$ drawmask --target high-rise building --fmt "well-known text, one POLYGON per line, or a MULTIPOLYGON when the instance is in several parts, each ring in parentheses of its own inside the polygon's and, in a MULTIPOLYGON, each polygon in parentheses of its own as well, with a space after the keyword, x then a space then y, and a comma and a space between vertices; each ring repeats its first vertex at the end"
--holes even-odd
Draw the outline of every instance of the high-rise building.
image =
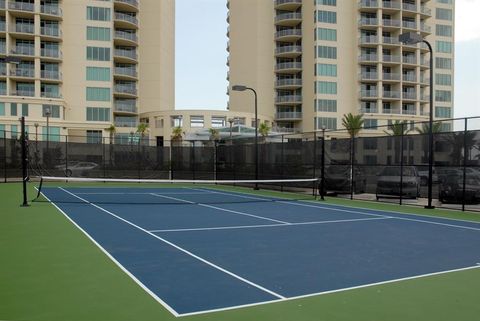
MULTIPOLYGON (((434 52, 434 117, 438 119, 453 118, 454 0, 293 0, 229 0, 228 63, 230 69, 228 78, 231 85, 240 84, 255 88, 259 96, 259 112, 272 118, 275 124, 274 129, 279 132, 312 131, 325 127, 329 129, 340 128, 343 115, 349 113, 364 115, 365 127, 385 126, 394 120, 417 121, 427 121, 429 114, 430 55, 426 44, 402 45, 399 41, 399 35, 406 32, 419 33, 432 44, 434 52)), ((247 111, 251 109, 250 96, 230 91, 229 110, 234 111, 247 111)))
POLYGON ((174 18, 175 4, 173 0, 37 0, 0 0, 0 131, 7 131, 9 137, 19 135, 19 117, 26 116, 29 139, 42 139, 47 132, 47 116, 49 121, 49 140, 56 140, 61 135, 85 137, 88 142, 95 142, 106 133, 104 129, 115 123, 117 137, 119 141, 135 132, 142 112, 174 110, 174 18))

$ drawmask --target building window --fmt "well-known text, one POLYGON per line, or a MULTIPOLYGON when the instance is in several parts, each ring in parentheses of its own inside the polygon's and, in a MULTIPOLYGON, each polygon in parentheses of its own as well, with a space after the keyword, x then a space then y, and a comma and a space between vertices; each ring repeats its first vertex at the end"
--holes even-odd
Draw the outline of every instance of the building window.
POLYGON ((87 107, 86 110, 86 120, 89 121, 97 121, 106 122, 110 121, 110 108, 87 107))
POLYGON ((316 10, 315 21, 316 23, 319 22, 336 24, 337 20, 337 16, 336 12, 319 10, 317 12, 316 10))
POLYGON ((51 119, 52 118, 60 118, 60 106, 56 105, 43 105, 42 108, 42 116, 45 117, 47 116, 47 110, 49 110, 51 119))
POLYGON ((332 6, 336 6, 336 0, 315 0, 315 5, 321 5, 332 6))
POLYGON ((435 107, 435 117, 440 118, 451 118, 451 108, 449 107, 435 107))
POLYGON ((453 21, 452 20, 453 15, 451 9, 437 8, 436 9, 436 19, 441 20, 453 21))
POLYGON ((109 28, 99 27, 95 27, 87 26, 87 40, 100 41, 110 41, 111 39, 111 29, 109 28))
POLYGON ((164 126, 164 119, 162 118, 155 118, 155 128, 163 128, 164 126))
POLYGON ((452 26, 446 25, 437 24, 436 27, 436 35, 439 36, 451 37, 453 35, 452 26))
POLYGON ((329 95, 337 94, 337 83, 335 82, 317 81, 316 84, 315 89, 315 93, 318 94, 331 94, 329 95))
POLYGON ((213 128, 218 128, 225 127, 226 125, 226 117, 222 116, 212 116, 211 120, 211 124, 213 128))
POLYGON ((190 116, 190 127, 193 128, 203 128, 204 126, 204 117, 202 116, 190 116))
POLYGON ((337 75, 337 65, 333 64, 316 64, 315 75, 316 76, 321 76, 336 77, 337 75))
POLYGON ((337 112, 337 102, 336 100, 320 99, 316 99, 315 102, 315 112, 337 112))
POLYGON ((92 7, 88 6, 87 9, 87 20, 102 21, 110 21, 111 19, 111 13, 110 8, 96 7, 92 7))
POLYGON ((435 93, 435 101, 444 102, 451 102, 451 91, 443 90, 436 90, 435 93))
POLYGON ((452 67, 452 59, 450 58, 446 58, 436 57, 435 60, 436 64, 436 68, 441 69, 451 69, 452 67))
POLYGON ((337 49, 336 47, 322 46, 316 46, 316 58, 336 59, 337 57, 337 49))
POLYGON ((315 130, 319 130, 324 128, 325 127, 327 129, 337 129, 337 119, 335 118, 319 117, 315 117, 315 130))
MULTIPOLYGON (((48 139, 49 141, 60 142, 60 127, 57 127, 49 126, 48 135, 48 139)), ((47 139, 47 127, 42 127, 42 134, 43 138, 42 140, 46 141, 47 139)))
POLYGON ((102 142, 102 131, 92 130, 87 130, 87 143, 90 144, 101 144, 102 142))
POLYGON ((436 51, 440 53, 452 53, 452 43, 448 41, 436 41, 436 51))
POLYGON ((5 116, 5 103, 0 103, 0 116, 5 116))
POLYGON ((376 119, 364 119, 364 129, 369 130, 374 130, 378 129, 378 120, 376 119))
POLYGON ((22 106, 22 116, 27 117, 29 114, 29 105, 25 103, 23 103, 22 106))
POLYGON ((179 115, 175 115, 177 116, 171 116, 171 127, 183 127, 183 116, 179 115))
POLYGON ((86 72, 86 80, 89 81, 110 81, 110 68, 94 67, 87 67, 86 72))
POLYGON ((333 41, 337 41, 337 30, 333 29, 323 28, 317 28, 316 31, 315 36, 315 40, 333 41))
POLYGON ((110 101, 111 97, 111 95, 110 88, 86 87, 86 100, 89 101, 110 101))
POLYGON ((450 86, 452 84, 451 79, 451 75, 449 74, 437 74, 436 73, 435 78, 436 85, 450 86))
POLYGON ((91 46, 87 47, 87 60, 94 61, 110 61, 110 48, 100 47, 89 47, 91 46))

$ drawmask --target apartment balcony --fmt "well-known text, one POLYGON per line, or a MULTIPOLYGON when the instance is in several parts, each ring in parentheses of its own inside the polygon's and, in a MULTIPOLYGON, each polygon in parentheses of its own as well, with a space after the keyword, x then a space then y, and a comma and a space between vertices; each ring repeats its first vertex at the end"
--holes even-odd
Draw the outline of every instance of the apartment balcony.
POLYGON ((289 46, 277 47, 275 51, 276 56, 279 57, 284 57, 293 58, 298 56, 302 54, 302 46, 298 46, 292 45, 294 46, 289 46))
POLYGON ((114 49, 114 57, 116 61, 136 62, 138 58, 136 50, 114 49))
POLYGON ((10 75, 11 77, 24 78, 34 78, 35 76, 35 69, 33 68, 15 68, 17 69, 10 70, 10 75))
POLYGON ((138 113, 138 109, 136 105, 136 101, 134 100, 132 101, 125 102, 123 101, 115 101, 114 106, 114 112, 117 113, 133 114, 137 114, 138 113))
POLYGON ((416 56, 403 56, 402 59, 403 64, 417 65, 415 64, 417 64, 417 60, 416 56))
POLYGON ((0 0, 0 10, 5 10, 6 8, 6 1, 4 0, 0 0))
POLYGON ((396 19, 383 19, 382 21, 382 25, 384 29, 390 27, 395 28, 399 28, 401 25, 401 21, 396 19))
POLYGON ((33 35, 35 32, 35 28, 34 24, 15 24, 13 30, 13 32, 22 34, 26 34, 33 35))
POLYGON ((16 89, 18 90, 13 89, 12 91, 11 89, 11 95, 14 96, 34 97, 35 95, 35 90, 34 90, 16 89))
POLYGON ((62 59, 62 53, 60 50, 56 49, 52 49, 42 48, 41 51, 41 57, 43 58, 58 59, 62 59))
POLYGON ((362 27, 366 27, 370 26, 375 27, 379 25, 379 22, 377 18, 361 18, 359 22, 359 25, 362 27))
POLYGON ((409 29, 416 30, 417 28, 417 24, 416 22, 408 21, 402 21, 402 27, 405 29, 409 29))
POLYGON ((403 74, 403 77, 402 78, 404 82, 416 82, 417 80, 416 74, 403 74))
POLYGON ((41 72, 41 76, 42 80, 46 80, 61 81, 62 79, 62 75, 59 71, 47 70, 42 70, 41 72))
POLYGON ((58 5, 46 4, 41 4, 40 7, 40 11, 42 15, 48 15, 50 19, 55 18, 61 18, 63 14, 61 9, 58 5))
POLYGON ((289 134, 302 132, 300 128, 280 127, 273 127, 272 130, 273 132, 283 134, 289 134))
POLYGON ((376 72, 361 72, 360 74, 360 78, 362 81, 369 80, 377 81, 378 79, 378 73, 376 72))
POLYGON ((132 68, 115 67, 114 70, 114 77, 118 78, 122 78, 123 77, 136 79, 138 78, 138 74, 136 69, 132 68))
POLYGON ((377 104, 373 104, 373 106, 371 105, 370 107, 362 106, 359 111, 361 112, 359 113, 368 113, 366 114, 374 113, 378 113, 378 109, 376 105, 377 104))
POLYGON ((114 87, 114 93, 115 95, 132 96, 136 97, 137 95, 137 89, 133 87, 130 86, 116 85, 114 87))
POLYGON ((421 59, 420 66, 421 68, 425 69, 430 67, 430 60, 428 59, 421 59))
POLYGON ((114 0, 115 9, 121 10, 124 11, 132 11, 137 12, 139 4, 137 0, 114 0))
POLYGON ((422 75, 420 79, 420 84, 426 86, 424 85, 429 86, 430 84, 430 78, 428 78, 422 75))
POLYGON ((383 108, 382 113, 385 114, 401 114, 401 112, 400 108, 383 108))
POLYGON ((426 94, 421 94, 420 97, 421 102, 426 103, 430 101, 430 96, 426 94))
POLYGON ((402 58, 398 55, 383 55, 382 58, 382 62, 386 64, 396 64, 400 63, 401 59, 402 58))
POLYGON ((385 99, 400 99, 401 95, 400 96, 400 91, 397 91, 385 90, 384 89, 382 98, 385 99))
POLYGON ((288 95, 284 96, 277 96, 275 100, 275 103, 278 105, 284 105, 301 104, 302 102, 302 96, 300 95, 288 95))
POLYGON ((15 1, 10 1, 9 3, 8 1, 8 6, 9 10, 15 11, 32 12, 33 14, 34 10, 34 3, 19 2, 15 1))
POLYGON ((362 62, 378 62, 378 55, 376 54, 362 54, 361 56, 360 54, 359 61, 362 62))
POLYGON ((11 50, 11 54, 14 55, 30 56, 34 56, 35 54, 35 48, 32 46, 20 46, 11 50))
POLYGON ((425 5, 421 5, 420 10, 421 15, 422 15, 426 17, 431 17, 432 15, 432 11, 431 9, 426 7, 425 5))
POLYGON ((416 12, 417 10, 417 6, 414 4, 407 3, 403 3, 402 5, 402 9, 405 11, 416 12))
POLYGON ((364 36, 360 37, 360 44, 362 45, 371 44, 375 44, 375 45, 379 43, 378 37, 376 36, 364 36))
POLYGON ((114 39, 116 44, 121 45, 137 45, 138 43, 138 38, 136 33, 116 30, 114 34, 114 39))
POLYGON ((46 98, 53 98, 58 99, 62 98, 62 96, 59 92, 51 91, 42 91, 41 93, 41 97, 46 98))
POLYGON ((407 109, 402 109, 402 115, 416 115, 417 113, 415 108, 405 108, 407 109))
POLYGON ((62 35, 61 31, 59 28, 45 27, 41 27, 40 29, 40 33, 42 37, 47 38, 52 38, 48 40, 58 40, 62 35))
POLYGON ((428 25, 424 23, 421 23, 420 26, 420 31, 426 33, 431 33, 432 29, 431 26, 428 25))
POLYGON ((275 9, 280 10, 294 11, 295 10, 302 6, 302 0, 275 0, 275 9))
POLYGON ((379 7, 379 1, 375 0, 361 0, 359 3, 360 10, 361 9, 375 9, 379 7))
POLYGON ((6 47, 5 43, 1 44, 0 45, 0 55, 6 55, 6 47))
POLYGON ((301 29, 297 29, 291 28, 292 29, 287 29, 276 32, 275 37, 276 41, 294 42, 302 38, 302 31, 301 29))
POLYGON ((389 45, 397 46, 400 45, 400 42, 397 37, 382 37, 382 41, 384 46, 389 45))
POLYGON ((4 64, 0 65, 0 77, 3 77, 7 75, 7 70, 5 62, 4 64))
POLYGON ((382 76, 382 78, 384 82, 393 81, 399 81, 400 79, 400 74, 398 73, 383 73, 382 76))
POLYGON ((275 119, 278 120, 297 120, 302 119, 303 115, 303 113, 301 112, 277 112, 275 115, 275 119))
POLYGON ((126 14, 121 12, 115 12, 114 15, 114 21, 116 26, 119 27, 132 28, 137 28, 138 26, 138 20, 135 16, 126 14))
POLYGON ((2 33, 6 32, 6 22, 4 21, 0 21, 0 32, 2 33))
POLYGON ((402 94, 402 98, 405 100, 416 100, 417 98, 417 93, 415 92, 403 92, 402 94))
POLYGON ((276 88, 281 89, 297 89, 301 87, 302 87, 303 83, 302 79, 280 79, 276 81, 276 88))
POLYGON ((302 69, 302 63, 300 62, 291 62, 287 63, 280 63, 276 65, 275 70, 278 73, 296 73, 301 71, 302 69))
POLYGON ((131 128, 136 128, 138 123, 137 120, 131 120, 133 121, 125 120, 115 120, 114 123, 115 126, 121 128, 119 127, 126 128, 124 127, 131 128))
POLYGON ((366 98, 377 98, 378 96, 378 91, 375 89, 371 90, 361 90, 360 93, 361 98, 365 99, 366 98))
POLYGON ((401 3, 398 1, 382 1, 382 7, 384 10, 385 11, 400 10, 401 6, 401 3))
POLYGON ((291 12, 293 13, 284 13, 280 14, 275 17, 275 22, 277 25, 284 26, 293 26, 297 25, 302 22, 302 15, 301 13, 297 13, 291 12))

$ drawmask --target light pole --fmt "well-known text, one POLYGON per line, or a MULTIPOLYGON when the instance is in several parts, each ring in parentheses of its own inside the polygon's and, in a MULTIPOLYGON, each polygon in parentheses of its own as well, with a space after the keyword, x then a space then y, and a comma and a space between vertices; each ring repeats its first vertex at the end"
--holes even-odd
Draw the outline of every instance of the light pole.
POLYGON ((325 133, 326 127, 324 126, 322 126, 322 142, 321 167, 321 189, 320 193, 321 197, 321 200, 326 200, 324 199, 325 187, 325 133))
MULTIPOLYGON (((255 105, 255 180, 258 180, 258 112, 257 99, 257 95, 256 91, 252 88, 242 85, 235 85, 231 87, 233 91, 242 91, 249 90, 253 92, 254 94, 255 102, 254 107, 255 105)), ((255 184, 255 189, 258 190, 258 183, 255 184)))
POLYGON ((429 101, 430 105, 429 124, 429 166, 428 189, 428 205, 424 208, 431 209, 435 208, 432 204, 432 196, 433 174, 433 84, 434 76, 433 53, 433 49, 430 43, 426 40, 419 34, 414 32, 408 32, 400 35, 398 40, 404 44, 411 44, 424 43, 428 46, 430 53, 430 97, 429 101))
POLYGON ((49 126, 49 119, 51 115, 51 111, 50 106, 46 106, 44 112, 45 118, 46 116, 47 138, 46 136, 47 142, 47 154, 49 150, 49 131, 50 133, 49 126))
POLYGON ((232 128, 234 120, 233 118, 229 118, 228 121, 230 125, 230 141, 232 138, 232 128))

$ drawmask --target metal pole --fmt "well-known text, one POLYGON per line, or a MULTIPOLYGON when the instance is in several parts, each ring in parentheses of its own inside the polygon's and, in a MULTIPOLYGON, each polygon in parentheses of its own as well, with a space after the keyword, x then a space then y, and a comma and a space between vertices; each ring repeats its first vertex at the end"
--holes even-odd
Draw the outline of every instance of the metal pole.
POLYGON ((464 154, 463 165, 463 177, 462 198, 462 211, 465 211, 465 207, 466 185, 466 170, 468 154, 467 151, 467 142, 468 126, 467 128, 468 122, 468 118, 465 118, 464 136, 463 143, 464 154))
MULTIPOLYGON (((252 88, 247 88, 249 89, 254 93, 255 103, 255 180, 259 179, 259 162, 258 143, 258 108, 257 103, 258 103, 257 99, 257 95, 256 91, 252 88)), ((255 185, 255 190, 259 190, 257 182, 255 185)))
MULTIPOLYGON (((317 162, 316 163, 317 156, 317 136, 315 131, 314 133, 314 137, 313 156, 313 173, 312 178, 316 178, 316 168, 317 162)), ((313 184, 313 196, 316 196, 317 182, 314 181, 313 184)))
POLYGON ((4 182, 7 183, 7 143, 6 136, 6 132, 4 129, 3 133, 4 145, 4 182))
POLYGON ((68 135, 65 135, 65 176, 69 176, 67 175, 68 171, 68 135))
POLYGON ((431 44, 428 41, 424 40, 422 41, 428 46, 430 53, 430 104, 429 127, 429 167, 428 190, 428 205, 424 208, 431 209, 436 208, 432 204, 433 175, 433 164, 434 160, 433 149, 433 82, 434 78, 433 51, 431 44))
POLYGON ((324 196, 325 192, 325 127, 323 127, 322 130, 322 143, 321 162, 321 190, 320 194, 321 196, 321 200, 325 200, 324 196))
POLYGON ((22 166, 22 175, 23 197, 23 202, 22 207, 26 207, 30 205, 28 205, 27 194, 27 179, 28 181, 27 172, 27 148, 26 143, 27 145, 25 134, 25 117, 21 116, 21 144, 22 166))
MULTIPOLYGON (((284 156, 284 136, 282 133, 281 146, 281 179, 285 178, 284 177, 284 161, 285 163, 284 156)), ((283 181, 281 184, 281 190, 283 193, 283 181)))
POLYGON ((351 163, 350 180, 351 178, 350 191, 350 199, 353 200, 354 196, 354 175, 355 167, 354 169, 355 157, 355 137, 356 136, 352 135, 351 140, 351 163))
POLYGON ((195 158, 195 141, 192 141, 191 150, 191 155, 190 159, 191 161, 192 179, 194 180, 196 179, 195 166, 196 159, 195 158))
POLYGON ((103 136, 101 140, 102 148, 102 153, 103 171, 103 175, 105 179, 106 177, 106 162, 105 157, 106 159, 106 152, 105 139, 103 136))
POLYGON ((403 159, 404 141, 404 127, 405 123, 403 121, 401 124, 401 134, 400 153, 400 190, 399 188, 400 195, 399 204, 402 205, 403 201, 403 171, 404 163, 403 159))

